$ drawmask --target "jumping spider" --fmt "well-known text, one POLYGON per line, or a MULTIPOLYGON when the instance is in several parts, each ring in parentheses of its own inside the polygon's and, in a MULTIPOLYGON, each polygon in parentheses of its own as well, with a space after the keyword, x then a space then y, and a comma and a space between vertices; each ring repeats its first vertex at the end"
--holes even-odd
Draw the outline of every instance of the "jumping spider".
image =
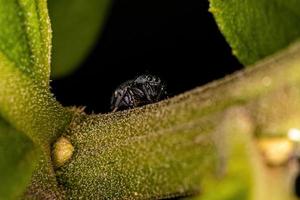
POLYGON ((156 102, 162 99, 166 96, 166 92, 165 85, 159 77, 152 75, 146 74, 148 75, 141 75, 132 80, 127 81, 118 86, 114 92, 112 96, 111 103, 111 108, 113 112, 117 111, 119 109, 126 109, 144 105, 156 102))

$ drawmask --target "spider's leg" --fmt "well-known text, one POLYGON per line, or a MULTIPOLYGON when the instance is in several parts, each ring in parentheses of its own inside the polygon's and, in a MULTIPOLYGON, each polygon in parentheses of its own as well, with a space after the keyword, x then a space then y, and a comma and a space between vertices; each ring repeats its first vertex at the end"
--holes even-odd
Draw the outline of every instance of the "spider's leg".
POLYGON ((132 94, 131 92, 132 96, 134 94, 135 97, 136 95, 140 98, 144 97, 144 93, 140 88, 134 87, 136 88, 132 88, 132 94))
POLYGON ((116 112, 118 109, 120 105, 120 104, 127 92, 128 88, 126 88, 128 87, 124 88, 124 91, 121 96, 118 96, 115 103, 114 104, 114 108, 112 112, 116 112))
POLYGON ((163 86, 161 87, 158 94, 156 98, 156 101, 159 101, 163 95, 167 94, 166 93, 165 89, 165 85, 161 85, 163 86))
POLYGON ((151 102, 152 102, 152 100, 149 93, 148 89, 150 89, 150 93, 154 93, 153 92, 151 87, 147 87, 144 85, 142 85, 142 90, 143 88, 144 94, 145 94, 148 101, 151 102))
MULTIPOLYGON (((129 97, 131 99, 129 99, 130 101, 133 105, 134 108, 135 107, 137 106, 137 102, 136 101, 134 92, 132 90, 128 90, 129 95, 130 93, 129 97)), ((131 105, 129 105, 131 106, 133 106, 131 105)))

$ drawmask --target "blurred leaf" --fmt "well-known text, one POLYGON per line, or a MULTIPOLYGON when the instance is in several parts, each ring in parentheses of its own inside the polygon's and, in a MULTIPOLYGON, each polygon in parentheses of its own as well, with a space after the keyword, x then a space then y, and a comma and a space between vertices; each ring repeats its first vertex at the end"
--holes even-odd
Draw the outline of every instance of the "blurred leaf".
POLYGON ((37 159, 36 151, 32 143, 26 136, 19 132, 14 129, 5 122, 0 119, 0 175, 1 179, 0 188, 0 199, 10 200, 11 199, 15 199, 21 195, 28 184, 37 159))
POLYGON ((111 0, 88 0, 90 1, 82 0, 49 0, 49 10, 53 31, 53 48, 52 71, 53 77, 59 77, 67 75, 77 68, 82 61, 87 55, 94 44, 105 22, 106 15, 111 3, 111 0))
MULTIPOLYGON (((49 82, 50 68, 50 58, 51 36, 50 25, 48 17, 46 0, 0 0, 0 28, 0 51, 1 57, 4 56, 18 67, 24 74, 28 75, 33 79, 39 82, 40 85, 44 86, 48 86, 49 82)), ((3 62, 0 58, 0 64, 3 62)))
POLYGON ((213 14, 221 31, 222 32, 232 48, 233 54, 236 55, 241 62, 246 65, 252 64, 257 61, 285 47, 300 36, 300 0, 233 0, 210 0, 210 10, 213 14))
POLYGON ((222 121, 219 125, 222 129, 222 134, 227 136, 216 142, 219 144, 219 157, 221 161, 219 167, 219 175, 215 176, 211 176, 206 179, 202 185, 202 194, 192 199, 197 200, 250 200, 253 193, 253 189, 257 183, 254 172, 257 167, 256 165, 260 162, 257 155, 253 150, 253 124, 246 110, 240 107, 234 107, 226 111, 222 121))

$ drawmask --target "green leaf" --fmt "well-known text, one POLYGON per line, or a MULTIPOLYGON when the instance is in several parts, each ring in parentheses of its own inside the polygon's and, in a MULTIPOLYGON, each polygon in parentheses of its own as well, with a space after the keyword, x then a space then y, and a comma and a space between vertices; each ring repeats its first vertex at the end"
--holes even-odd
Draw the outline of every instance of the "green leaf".
POLYGON ((299 37, 300 37, 300 0, 233 0, 210 0, 210 10, 213 14, 218 25, 221 31, 232 48, 233 54, 236 55, 241 62, 246 65, 252 64, 257 61, 285 47, 299 37))
POLYGON ((43 86, 48 86, 49 82, 50 68, 51 29, 47 11, 47 0, 0 0, 0 53, 12 62, 25 74, 29 76, 34 80, 38 81, 39 84, 43 86))
MULTIPOLYGON (((46 161, 47 159, 50 164, 50 143, 68 124, 71 117, 71 113, 65 110, 53 97, 49 90, 50 62, 51 38, 51 32, 47 9, 47 0, 0 0, 0 106, 0 114, 11 126, 0 119, 0 175, 1 179, 0 190, 0 199, 15 199, 20 197, 31 179, 31 174, 35 166, 35 162, 40 151, 37 152, 35 146, 40 146, 46 161)), ((49 183, 51 179, 45 176, 49 183)))
POLYGON ((5 120, 6 120, 17 129, 26 134, 35 142, 44 144, 47 146, 52 142, 69 123, 71 119, 72 114, 60 105, 53 97, 48 88, 42 87, 24 73, 15 65, 11 62, 0 52, 0 113, 5 120))
POLYGON ((51 41, 51 32, 47 9, 47 0, 0 0, 0 96, 0 113, 2 117, 18 130, 28 135, 33 141, 45 144, 53 139, 68 123, 71 116, 53 97, 49 90, 50 57, 51 41))
POLYGON ((95 42, 105 22, 106 15, 111 3, 111 0, 89 0, 88 2, 85 0, 49 0, 49 9, 53 32, 53 48, 52 71, 52 77, 61 77, 70 73, 79 66, 82 61, 87 55, 95 42))
POLYGON ((0 119, 0 175, 1 179, 0 190, 0 199, 7 199, 5 200, 15 199, 21 195, 22 195, 30 180, 31 174, 33 172, 37 158, 37 152, 32 142, 23 134, 17 131, 4 121, 0 119))
POLYGON ((32 199, 41 200, 46 199, 63 200, 67 198, 64 198, 65 193, 63 192, 63 188, 60 187, 57 182, 56 176, 54 172, 53 167, 50 156, 44 153, 41 153, 39 158, 39 162, 37 164, 36 170, 33 172, 31 180, 31 184, 27 187, 26 191, 23 196, 22 200, 34 200, 32 199))

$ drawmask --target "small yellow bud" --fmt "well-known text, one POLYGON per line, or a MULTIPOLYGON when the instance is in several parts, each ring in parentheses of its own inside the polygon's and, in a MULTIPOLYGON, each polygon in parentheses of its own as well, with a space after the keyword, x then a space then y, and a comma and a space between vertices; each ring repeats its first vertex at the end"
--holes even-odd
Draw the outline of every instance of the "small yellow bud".
POLYGON ((66 138, 64 137, 60 137, 55 143, 53 146, 52 157, 53 155, 53 160, 55 167, 60 167, 62 166, 71 158, 74 151, 74 148, 70 141, 66 138))
POLYGON ((259 147, 267 164, 274 166, 276 166, 284 164, 288 161, 292 154, 293 150, 293 146, 292 142, 284 138, 267 138, 263 139, 259 139, 258 144, 259 147))

